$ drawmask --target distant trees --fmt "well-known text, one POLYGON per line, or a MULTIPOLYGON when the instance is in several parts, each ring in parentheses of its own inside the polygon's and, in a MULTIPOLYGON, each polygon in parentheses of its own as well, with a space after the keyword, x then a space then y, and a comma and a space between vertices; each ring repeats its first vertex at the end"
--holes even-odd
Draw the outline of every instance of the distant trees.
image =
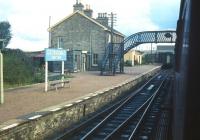
POLYGON ((0 39, 5 39, 4 43, 4 45, 2 41, 0 41, 0 50, 4 48, 2 47, 6 47, 9 43, 12 37, 11 30, 11 26, 9 22, 7 21, 4 21, 0 22, 0 39))

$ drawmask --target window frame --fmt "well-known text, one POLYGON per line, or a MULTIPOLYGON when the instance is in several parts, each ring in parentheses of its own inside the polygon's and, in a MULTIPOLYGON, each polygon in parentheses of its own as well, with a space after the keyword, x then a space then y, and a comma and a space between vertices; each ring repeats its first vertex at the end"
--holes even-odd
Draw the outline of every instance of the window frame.
POLYGON ((97 53, 93 53, 92 58, 93 58, 92 61, 92 65, 94 66, 98 66, 98 54, 97 53))

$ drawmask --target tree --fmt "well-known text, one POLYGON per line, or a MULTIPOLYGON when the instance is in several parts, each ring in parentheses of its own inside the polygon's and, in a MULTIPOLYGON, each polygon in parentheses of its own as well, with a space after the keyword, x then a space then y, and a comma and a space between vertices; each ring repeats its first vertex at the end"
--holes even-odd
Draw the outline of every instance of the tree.
POLYGON ((0 41, 0 49, 3 49, 4 46, 4 48, 9 44, 9 40, 10 41, 12 37, 11 32, 11 26, 9 22, 5 21, 1 22, 0 23, 0 39, 5 39, 4 42, 0 41))

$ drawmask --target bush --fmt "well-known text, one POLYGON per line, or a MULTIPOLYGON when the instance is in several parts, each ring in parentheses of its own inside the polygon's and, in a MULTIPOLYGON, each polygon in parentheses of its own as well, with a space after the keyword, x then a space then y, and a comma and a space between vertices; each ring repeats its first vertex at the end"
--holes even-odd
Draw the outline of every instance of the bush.
POLYGON ((45 74, 45 70, 42 68, 37 68, 37 69, 34 74, 34 82, 36 83, 40 83, 44 82, 45 74))
POLYGON ((124 66, 132 66, 132 61, 130 60, 126 60, 124 64, 124 66))
POLYGON ((31 58, 27 57, 25 53, 20 50, 3 49, 2 52, 4 55, 4 79, 5 83, 7 83, 13 85, 21 85, 29 83, 32 83, 33 79, 34 71, 34 67, 33 67, 31 58))

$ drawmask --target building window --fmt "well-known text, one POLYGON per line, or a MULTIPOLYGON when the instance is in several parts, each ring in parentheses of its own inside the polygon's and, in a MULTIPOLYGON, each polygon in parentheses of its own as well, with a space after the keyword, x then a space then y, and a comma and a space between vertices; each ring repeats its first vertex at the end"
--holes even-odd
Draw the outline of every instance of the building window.
POLYGON ((75 62, 79 61, 78 60, 78 55, 75 55, 75 62))
POLYGON ((57 48, 63 48, 64 46, 64 42, 62 37, 58 37, 57 48))
POLYGON ((109 44, 111 41, 111 35, 109 33, 108 40, 109 44))
POLYGON ((93 54, 93 65, 97 65, 98 63, 98 54, 93 54))

